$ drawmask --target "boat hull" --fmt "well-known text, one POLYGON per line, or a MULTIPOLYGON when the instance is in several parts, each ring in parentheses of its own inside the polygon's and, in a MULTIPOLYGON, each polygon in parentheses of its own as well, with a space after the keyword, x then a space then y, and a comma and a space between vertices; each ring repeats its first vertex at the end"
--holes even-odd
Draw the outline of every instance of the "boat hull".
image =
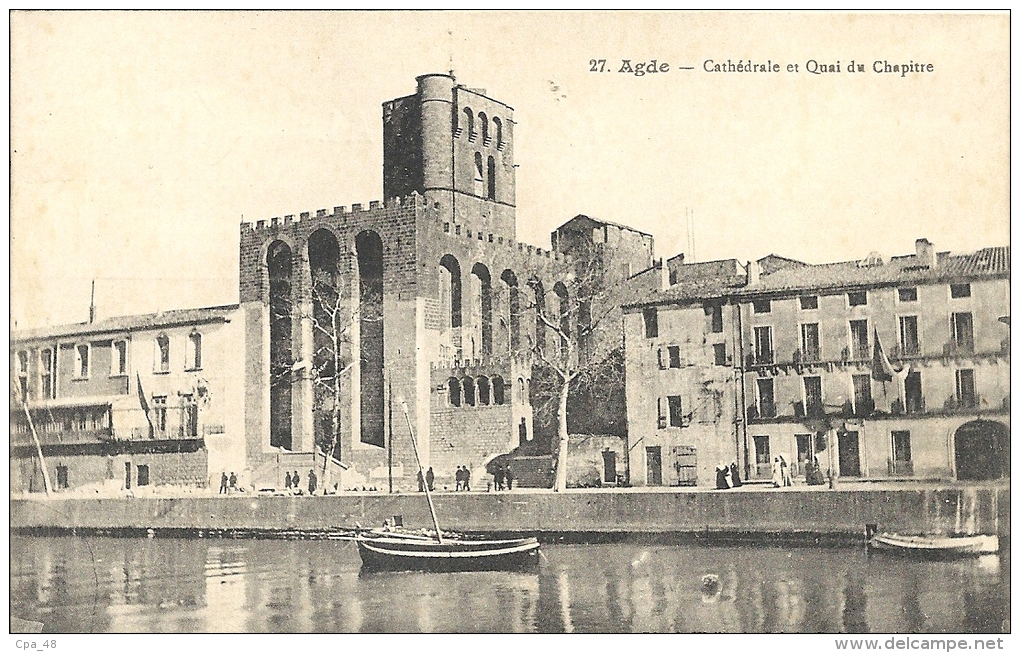
POLYGON ((448 540, 441 544, 434 540, 418 540, 381 537, 363 537, 356 540, 363 565, 363 571, 419 571, 442 572, 524 570, 535 566, 538 562, 539 542, 534 538, 506 540, 448 540))
POLYGON ((993 554, 998 552, 999 546, 998 535, 988 535, 958 536, 952 537, 944 536, 914 536, 891 533, 880 533, 871 538, 870 545, 873 549, 920 555, 953 557, 962 556, 993 554))

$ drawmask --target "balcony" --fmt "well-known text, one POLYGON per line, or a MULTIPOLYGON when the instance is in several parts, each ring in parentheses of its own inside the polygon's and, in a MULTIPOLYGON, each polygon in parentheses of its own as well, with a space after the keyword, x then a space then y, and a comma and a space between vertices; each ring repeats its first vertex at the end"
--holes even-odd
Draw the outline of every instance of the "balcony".
POLYGON ((981 397, 976 393, 964 396, 950 395, 944 403, 943 408, 948 411, 959 411, 974 410, 980 408, 981 404, 981 397))
POLYGON ((821 362, 821 353, 819 348, 812 348, 808 349, 795 351, 793 357, 793 362, 797 364, 816 363, 821 362))
POLYGON ((945 344, 943 348, 943 356, 948 357, 972 356, 975 352, 973 340, 962 340, 958 341, 954 339, 945 344))
POLYGON ((909 358, 916 358, 922 356, 919 343, 908 343, 903 345, 897 345, 890 348, 888 355, 891 360, 899 360, 909 358))

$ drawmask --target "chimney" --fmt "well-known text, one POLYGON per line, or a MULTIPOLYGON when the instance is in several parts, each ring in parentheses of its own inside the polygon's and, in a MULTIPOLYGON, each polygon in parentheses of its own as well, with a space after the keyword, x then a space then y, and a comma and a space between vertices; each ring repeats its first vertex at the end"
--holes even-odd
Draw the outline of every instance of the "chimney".
POLYGON ((937 266, 937 258, 932 243, 925 238, 920 238, 915 241, 917 264, 933 269, 937 266))
POLYGON ((660 272, 661 278, 661 289, 664 290, 668 289, 670 287, 669 272, 667 263, 665 258, 661 258, 659 261, 660 272))
POLYGON ((760 262, 753 260, 748 262, 747 271, 747 285, 752 286, 758 284, 760 279, 760 262))

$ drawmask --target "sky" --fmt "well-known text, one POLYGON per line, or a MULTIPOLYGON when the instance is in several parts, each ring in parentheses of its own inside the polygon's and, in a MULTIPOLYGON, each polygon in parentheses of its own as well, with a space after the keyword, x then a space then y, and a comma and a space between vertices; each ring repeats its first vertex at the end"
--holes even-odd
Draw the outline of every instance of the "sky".
POLYGON ((11 322, 19 328, 87 320, 91 282, 95 280, 98 317, 237 302, 239 223, 382 199, 382 102, 415 92, 415 75, 453 70, 458 80, 514 107, 518 239, 547 248, 551 230, 580 212, 655 234, 656 256, 748 260, 774 253, 813 263, 912 253, 915 239, 926 236, 940 250, 963 252, 1009 242, 1009 15, 720 13, 508 12, 14 12, 11 17, 11 322), (706 60, 779 64, 779 73, 706 72, 706 60), (623 61, 669 63, 670 71, 639 76, 620 71, 623 61), (932 72, 875 73, 875 62, 932 64, 932 72), (811 60, 840 72, 811 74, 811 60), (605 72, 591 72, 591 60, 606 59, 605 72), (865 72, 846 72, 851 59, 865 72))

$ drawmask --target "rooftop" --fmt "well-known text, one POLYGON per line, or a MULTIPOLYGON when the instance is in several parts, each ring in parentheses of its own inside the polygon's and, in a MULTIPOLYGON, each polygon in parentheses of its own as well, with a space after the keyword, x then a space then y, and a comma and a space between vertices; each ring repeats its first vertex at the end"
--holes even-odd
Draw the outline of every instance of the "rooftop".
POLYGON ((14 331, 11 335, 11 341, 22 341, 59 338, 73 336, 129 332, 217 322, 228 322, 230 314, 238 308, 237 304, 212 307, 172 310, 140 315, 120 316, 107 318, 90 323, 79 323, 44 327, 14 331))

